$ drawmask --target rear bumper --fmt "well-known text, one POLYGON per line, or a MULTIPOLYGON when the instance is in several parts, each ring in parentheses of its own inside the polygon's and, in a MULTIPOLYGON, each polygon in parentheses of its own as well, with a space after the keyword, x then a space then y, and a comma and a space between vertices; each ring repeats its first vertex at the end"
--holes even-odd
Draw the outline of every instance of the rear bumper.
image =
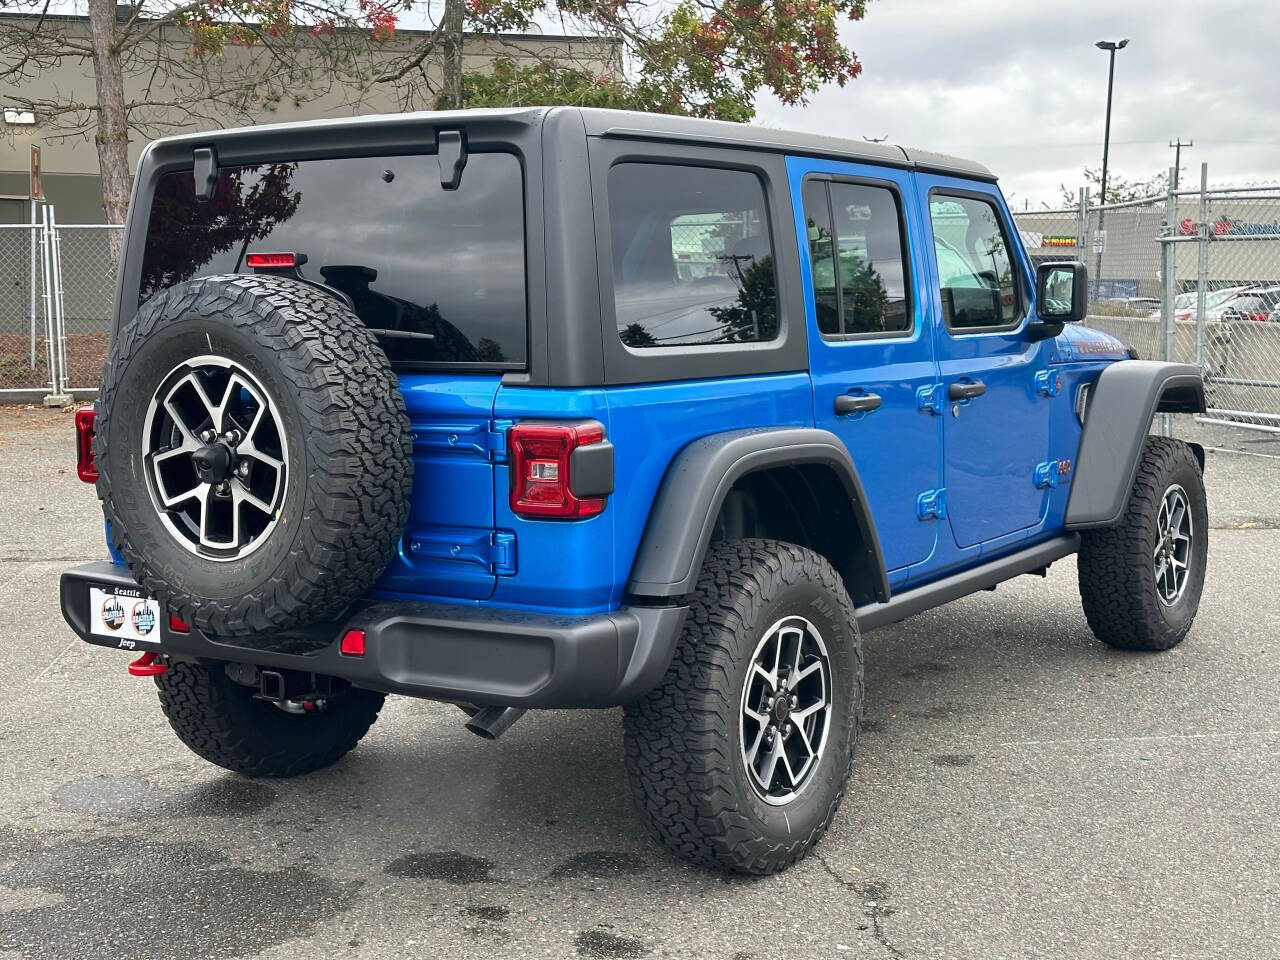
POLYGON ((170 629, 167 614, 161 617, 158 641, 120 640, 89 633, 89 587, 138 590, 127 569, 109 562, 96 562, 65 571, 61 577, 61 606, 64 619, 83 641, 113 648, 156 651, 175 659, 225 661, 339 677, 360 688, 432 699, 533 708, 608 707, 630 702, 654 687, 666 671, 686 613, 684 606, 634 607, 583 617, 567 617, 467 606, 417 602, 370 602, 356 605, 343 620, 269 638, 240 638, 233 642, 211 639, 194 630, 178 634, 170 629), (360 657, 345 656, 338 650, 341 637, 351 628, 365 631, 366 653, 360 657))

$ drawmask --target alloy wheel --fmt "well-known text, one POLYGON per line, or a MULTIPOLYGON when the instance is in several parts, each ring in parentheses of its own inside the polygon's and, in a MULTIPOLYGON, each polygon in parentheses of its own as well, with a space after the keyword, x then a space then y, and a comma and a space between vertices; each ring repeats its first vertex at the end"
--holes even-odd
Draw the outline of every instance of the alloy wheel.
POLYGON ((832 712, 832 686, 831 665, 823 638, 814 625, 802 616, 784 617, 767 630, 754 651, 742 691, 740 727, 741 757, 750 781, 757 794, 769 805, 784 805, 795 799, 812 779, 827 746, 832 712))
POLYGON ((218 561, 240 560, 261 546, 275 527, 286 489, 287 442, 279 412, 260 382, 241 365, 220 356, 206 355, 182 362, 161 380, 148 407, 143 433, 146 473, 151 500, 167 529, 184 548, 202 558, 218 561))

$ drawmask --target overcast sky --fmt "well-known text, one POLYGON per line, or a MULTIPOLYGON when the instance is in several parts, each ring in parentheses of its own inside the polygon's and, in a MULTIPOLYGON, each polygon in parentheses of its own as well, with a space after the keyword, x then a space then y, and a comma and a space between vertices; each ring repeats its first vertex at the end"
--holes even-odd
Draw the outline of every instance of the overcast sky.
POLYGON ((1183 185, 1199 184, 1199 162, 1208 161, 1211 183, 1280 178, 1280 0, 1072 0, 1068 4, 1035 0, 871 0, 864 21, 846 26, 842 36, 863 62, 863 76, 843 89, 833 86, 813 96, 806 107, 784 107, 768 97, 760 100, 757 123, 855 137, 888 137, 895 142, 957 154, 984 162, 996 172, 1012 206, 1059 204, 1058 184, 1081 185, 1081 168, 1101 163, 1108 55, 1094 47, 1095 41, 1129 38, 1129 46, 1117 54, 1110 170, 1130 179, 1150 176, 1173 165, 1172 138, 1194 139, 1195 147, 1183 150, 1183 185))

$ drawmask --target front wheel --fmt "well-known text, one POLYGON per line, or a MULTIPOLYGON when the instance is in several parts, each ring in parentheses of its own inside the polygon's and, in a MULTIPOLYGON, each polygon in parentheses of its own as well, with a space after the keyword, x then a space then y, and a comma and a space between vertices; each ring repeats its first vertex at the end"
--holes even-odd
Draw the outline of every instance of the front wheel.
POLYGON ((626 708, 624 723, 627 768, 633 796, 650 834, 683 859, 736 872, 760 874, 777 873, 805 855, 825 833, 842 798, 858 732, 863 692, 861 645, 852 604, 838 575, 819 554, 792 544, 763 540, 738 540, 713 544, 703 566, 687 623, 663 682, 646 696, 626 708))
POLYGON ((1078 562, 1080 592, 1087 620, 1097 639, 1115 648, 1151 651, 1166 650, 1180 643, 1190 629, 1198 608, 1206 572, 1208 529, 1206 494, 1199 463, 1187 443, 1150 435, 1145 442, 1135 482, 1120 522, 1112 527, 1084 532, 1078 562))

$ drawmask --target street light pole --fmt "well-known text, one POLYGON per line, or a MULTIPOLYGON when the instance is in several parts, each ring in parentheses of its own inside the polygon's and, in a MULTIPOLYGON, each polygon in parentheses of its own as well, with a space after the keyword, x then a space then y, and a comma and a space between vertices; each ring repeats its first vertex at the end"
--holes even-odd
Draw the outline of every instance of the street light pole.
POLYGON ((1105 205, 1107 196, 1107 186, 1111 116, 1116 51, 1126 47, 1129 42, 1128 38, 1118 42, 1100 41, 1095 44, 1098 48, 1109 52, 1109 68, 1104 139, 1104 150, 1100 189, 1100 204, 1105 205))
POLYGON ((1096 267, 1091 285, 1092 289, 1092 299, 1102 299, 1102 274, 1103 246, 1105 242, 1105 206, 1107 197, 1109 151, 1112 99, 1116 52, 1128 45, 1128 38, 1117 42, 1100 41, 1095 44, 1098 48, 1109 52, 1109 65, 1103 159, 1101 175, 1099 207, 1098 230, 1095 236, 1096 258, 1096 267))

